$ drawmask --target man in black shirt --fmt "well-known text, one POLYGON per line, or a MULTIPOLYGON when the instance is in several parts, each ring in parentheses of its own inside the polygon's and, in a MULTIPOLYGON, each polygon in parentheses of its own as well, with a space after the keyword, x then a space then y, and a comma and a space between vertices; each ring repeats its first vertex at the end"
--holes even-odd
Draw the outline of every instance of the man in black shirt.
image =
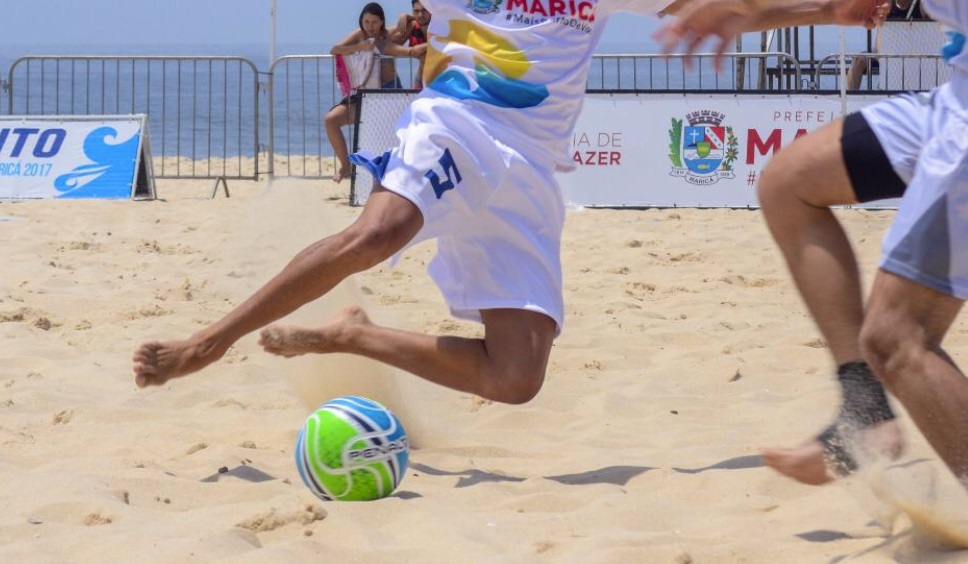
MULTIPOLYGON (((886 17, 886 21, 923 21, 931 19, 922 11, 920 0, 892 0, 890 4, 890 11, 886 17)), ((857 56, 852 59, 847 79, 847 89, 852 90, 860 89, 864 77, 868 72, 869 65, 875 71, 879 71, 879 64, 877 59, 864 56, 857 56)), ((875 40, 875 53, 880 51, 880 45, 881 35, 879 30, 875 40)))

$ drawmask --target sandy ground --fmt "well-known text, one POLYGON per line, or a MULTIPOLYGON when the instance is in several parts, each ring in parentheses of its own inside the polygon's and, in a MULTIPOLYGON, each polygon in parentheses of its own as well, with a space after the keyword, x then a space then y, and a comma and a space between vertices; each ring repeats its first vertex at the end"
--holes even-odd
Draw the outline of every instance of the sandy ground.
MULTIPOLYGON (((911 522, 964 539, 967 502, 918 433, 904 420, 910 448, 901 462, 819 489, 790 482, 761 465, 759 447, 797 444, 823 427, 836 410, 837 392, 823 342, 800 303, 758 212, 735 210, 571 210, 564 240, 566 327, 553 352, 546 384, 537 399, 525 406, 504 406, 440 388, 365 360, 343 357, 284 360, 264 354, 248 336, 221 361, 199 374, 150 391, 135 389, 130 354, 145 339, 186 337, 239 303, 305 245, 350 223, 360 210, 347 204, 347 185, 278 179, 274 183, 230 181, 231 197, 211 197, 210 181, 158 181, 159 201, 36 201, 0 203, 0 505, 0 562, 65 562, 516 562, 593 563, 966 562, 968 551, 939 551, 911 522), (319 503, 300 482, 292 459, 296 433, 313 405, 345 392, 369 395, 389 404, 400 415, 415 445, 407 477, 392 497, 369 503, 319 503)), ((378 320, 411 330, 472 336, 481 328, 451 319, 425 268, 434 250, 430 242, 410 251, 396 268, 376 268, 292 317, 312 324, 348 302, 362 302, 378 320)), ((892 212, 841 211, 869 278, 892 212)), ((947 344, 956 359, 968 354, 967 327, 959 320, 947 344)))

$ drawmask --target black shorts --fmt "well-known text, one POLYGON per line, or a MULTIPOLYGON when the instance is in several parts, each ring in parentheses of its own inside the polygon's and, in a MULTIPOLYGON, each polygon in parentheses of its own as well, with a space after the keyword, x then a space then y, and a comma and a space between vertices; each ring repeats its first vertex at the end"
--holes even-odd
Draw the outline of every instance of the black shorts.
POLYGON ((358 105, 361 99, 362 94, 357 92, 341 99, 341 100, 331 107, 331 109, 341 106, 358 105))
MULTIPOLYGON (((359 91, 343 98, 330 109, 335 108, 339 106, 358 105, 360 102, 362 95, 359 91)), ((398 76, 392 80, 386 82, 381 85, 380 89, 402 89, 402 84, 398 76)))
POLYGON ((861 203, 899 197, 903 195, 908 185, 898 176, 879 141, 864 116, 859 112, 853 112, 844 118, 841 140, 842 155, 857 201, 861 203))

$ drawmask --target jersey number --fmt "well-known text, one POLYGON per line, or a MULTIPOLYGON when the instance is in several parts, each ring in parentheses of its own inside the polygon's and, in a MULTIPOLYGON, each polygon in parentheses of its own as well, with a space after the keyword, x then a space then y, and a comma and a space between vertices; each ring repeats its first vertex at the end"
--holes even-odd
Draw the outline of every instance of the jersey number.
POLYGON ((425 176, 431 183, 437 199, 441 199, 442 195, 447 191, 455 188, 462 180, 461 174, 457 168, 449 149, 445 149, 444 153, 438 162, 441 167, 445 178, 443 179, 433 170, 428 171, 425 176))

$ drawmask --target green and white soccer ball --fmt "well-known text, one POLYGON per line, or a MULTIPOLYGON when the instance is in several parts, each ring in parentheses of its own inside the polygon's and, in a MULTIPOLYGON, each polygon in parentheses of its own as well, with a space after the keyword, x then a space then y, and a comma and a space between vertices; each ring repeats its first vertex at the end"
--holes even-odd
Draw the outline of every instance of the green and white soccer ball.
POLYGON ((321 500, 364 501, 379 499, 390 495, 403 479, 408 465, 409 446, 405 430, 397 417, 384 406, 370 399, 354 396, 344 396, 326 402, 308 417, 297 439, 295 455, 297 468, 303 483, 321 500))

